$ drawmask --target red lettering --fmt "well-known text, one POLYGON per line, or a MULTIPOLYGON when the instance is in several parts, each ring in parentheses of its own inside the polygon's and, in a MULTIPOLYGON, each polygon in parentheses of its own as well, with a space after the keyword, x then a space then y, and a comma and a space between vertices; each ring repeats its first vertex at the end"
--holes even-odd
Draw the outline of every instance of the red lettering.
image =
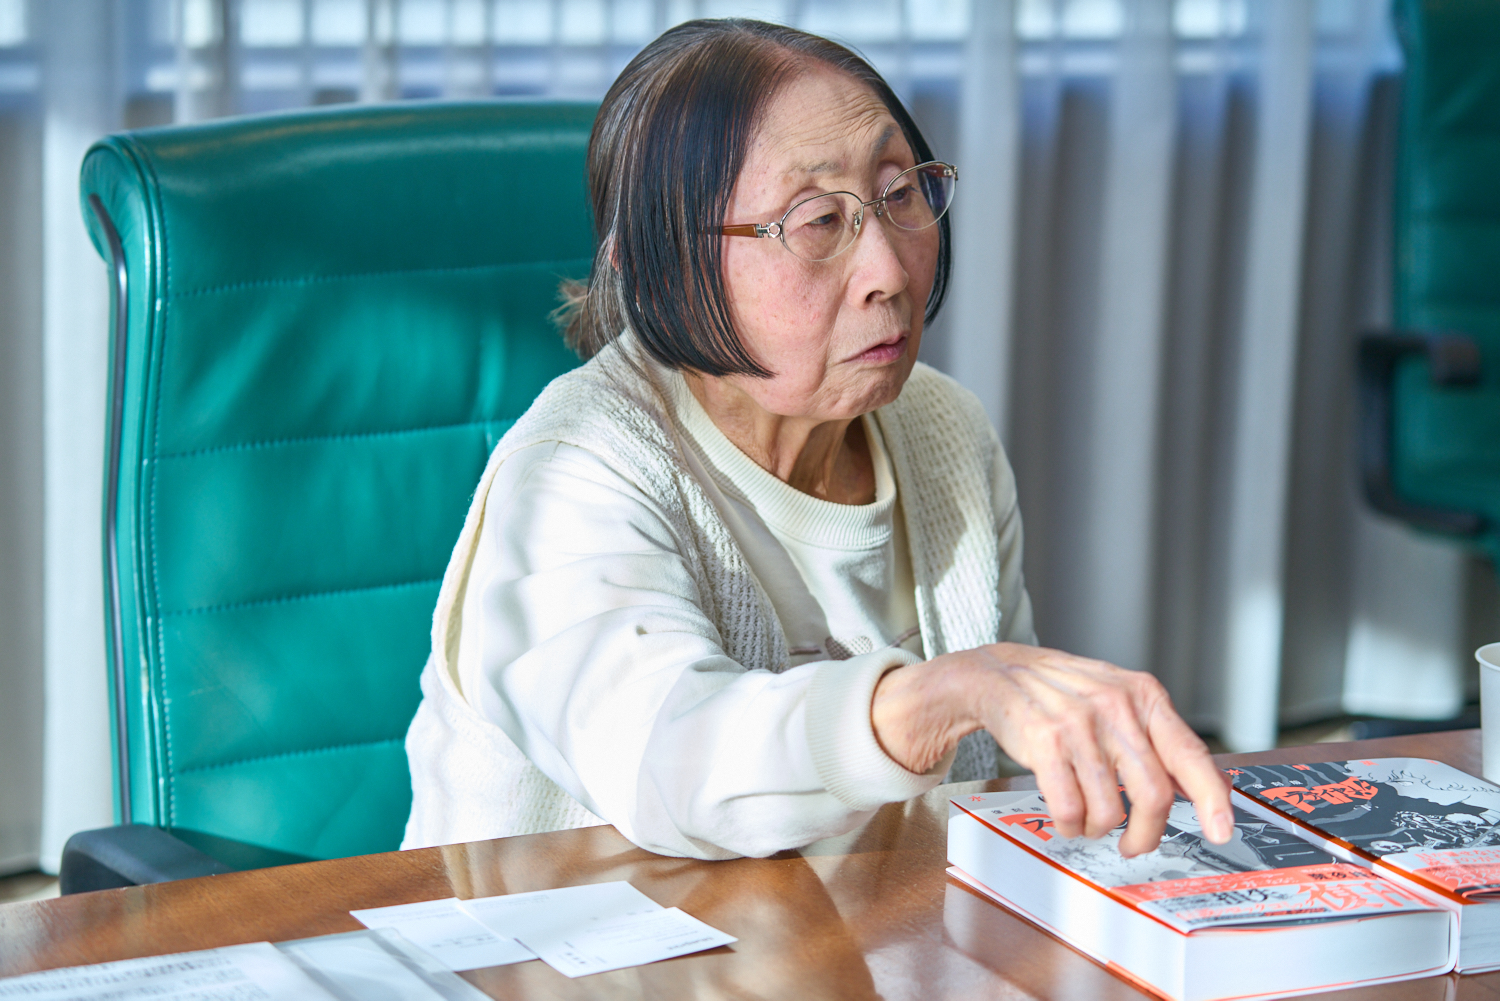
POLYGON ((1343 805, 1359 800, 1370 800, 1379 792, 1378 787, 1362 778, 1351 777, 1341 782, 1308 788, 1299 786, 1280 787, 1263 790, 1260 794, 1265 798, 1281 802, 1290 807, 1305 813, 1311 813, 1318 805, 1343 805))
POLYGON ((1026 829, 1044 841, 1050 840, 1052 836, 1047 829, 1053 826, 1052 820, 1047 814, 1035 813, 1013 814, 999 818, 1003 824, 1020 826, 1026 829))

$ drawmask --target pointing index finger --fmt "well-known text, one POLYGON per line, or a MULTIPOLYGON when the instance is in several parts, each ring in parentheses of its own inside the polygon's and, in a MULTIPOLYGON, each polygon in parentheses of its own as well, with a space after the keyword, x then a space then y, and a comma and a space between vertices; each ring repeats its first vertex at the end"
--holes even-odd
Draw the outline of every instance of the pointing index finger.
POLYGON ((1234 828, 1228 778, 1213 761, 1204 743, 1174 712, 1153 712, 1148 724, 1148 733, 1162 763, 1177 785, 1194 804, 1205 836, 1213 843, 1224 844, 1232 837, 1234 828))

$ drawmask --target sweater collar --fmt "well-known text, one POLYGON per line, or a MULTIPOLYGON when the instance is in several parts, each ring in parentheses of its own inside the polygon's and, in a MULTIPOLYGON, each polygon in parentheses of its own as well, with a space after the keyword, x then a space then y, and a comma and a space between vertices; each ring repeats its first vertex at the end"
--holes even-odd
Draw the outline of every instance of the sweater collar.
POLYGON ((658 374, 674 423, 721 488, 749 504, 773 530, 807 543, 840 549, 861 550, 884 545, 891 538, 896 494, 895 478, 880 429, 869 415, 860 417, 876 472, 876 499, 870 504, 851 505, 832 502, 798 491, 757 464, 724 435, 703 408, 679 372, 663 370, 658 374))

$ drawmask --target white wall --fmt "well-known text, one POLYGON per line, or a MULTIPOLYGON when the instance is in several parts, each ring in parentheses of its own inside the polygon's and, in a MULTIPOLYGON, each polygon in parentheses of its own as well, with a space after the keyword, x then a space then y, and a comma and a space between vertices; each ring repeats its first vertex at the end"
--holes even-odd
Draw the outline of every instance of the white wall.
POLYGON ((40 200, 39 123, 27 108, 0 109, 0 234, 0 411, 0 874, 31 868, 37 863, 42 810, 41 768, 42 634, 42 381, 40 258, 40 200))
POLYGON ((55 872, 66 838, 78 831, 113 823, 107 671, 105 666, 100 531, 108 351, 108 292, 105 269, 88 238, 79 209, 78 172, 84 153, 96 139, 118 127, 121 112, 116 79, 116 6, 104 0, 48 0, 40 26, 45 48, 42 161, 45 499, 45 632, 46 658, 44 772, 46 806, 40 848, 43 867, 55 872))

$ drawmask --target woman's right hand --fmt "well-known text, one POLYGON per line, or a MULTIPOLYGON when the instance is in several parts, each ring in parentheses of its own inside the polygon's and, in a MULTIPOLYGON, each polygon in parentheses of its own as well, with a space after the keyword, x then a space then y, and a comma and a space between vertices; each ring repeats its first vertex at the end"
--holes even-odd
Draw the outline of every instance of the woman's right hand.
POLYGON ((1117 826, 1126 816, 1119 792, 1122 784, 1131 804, 1130 821, 1119 848, 1127 856, 1148 852, 1159 844, 1175 794, 1179 789, 1195 803, 1206 836, 1215 843, 1226 843, 1234 832, 1228 780, 1213 762, 1205 744, 1176 713, 1164 688, 1153 676, 1048 648, 1001 642, 893 670, 880 679, 872 704, 872 720, 879 743, 898 764, 916 773, 931 769, 966 734, 986 728, 1010 757, 1034 773, 1059 835, 1098 837, 1117 826))

